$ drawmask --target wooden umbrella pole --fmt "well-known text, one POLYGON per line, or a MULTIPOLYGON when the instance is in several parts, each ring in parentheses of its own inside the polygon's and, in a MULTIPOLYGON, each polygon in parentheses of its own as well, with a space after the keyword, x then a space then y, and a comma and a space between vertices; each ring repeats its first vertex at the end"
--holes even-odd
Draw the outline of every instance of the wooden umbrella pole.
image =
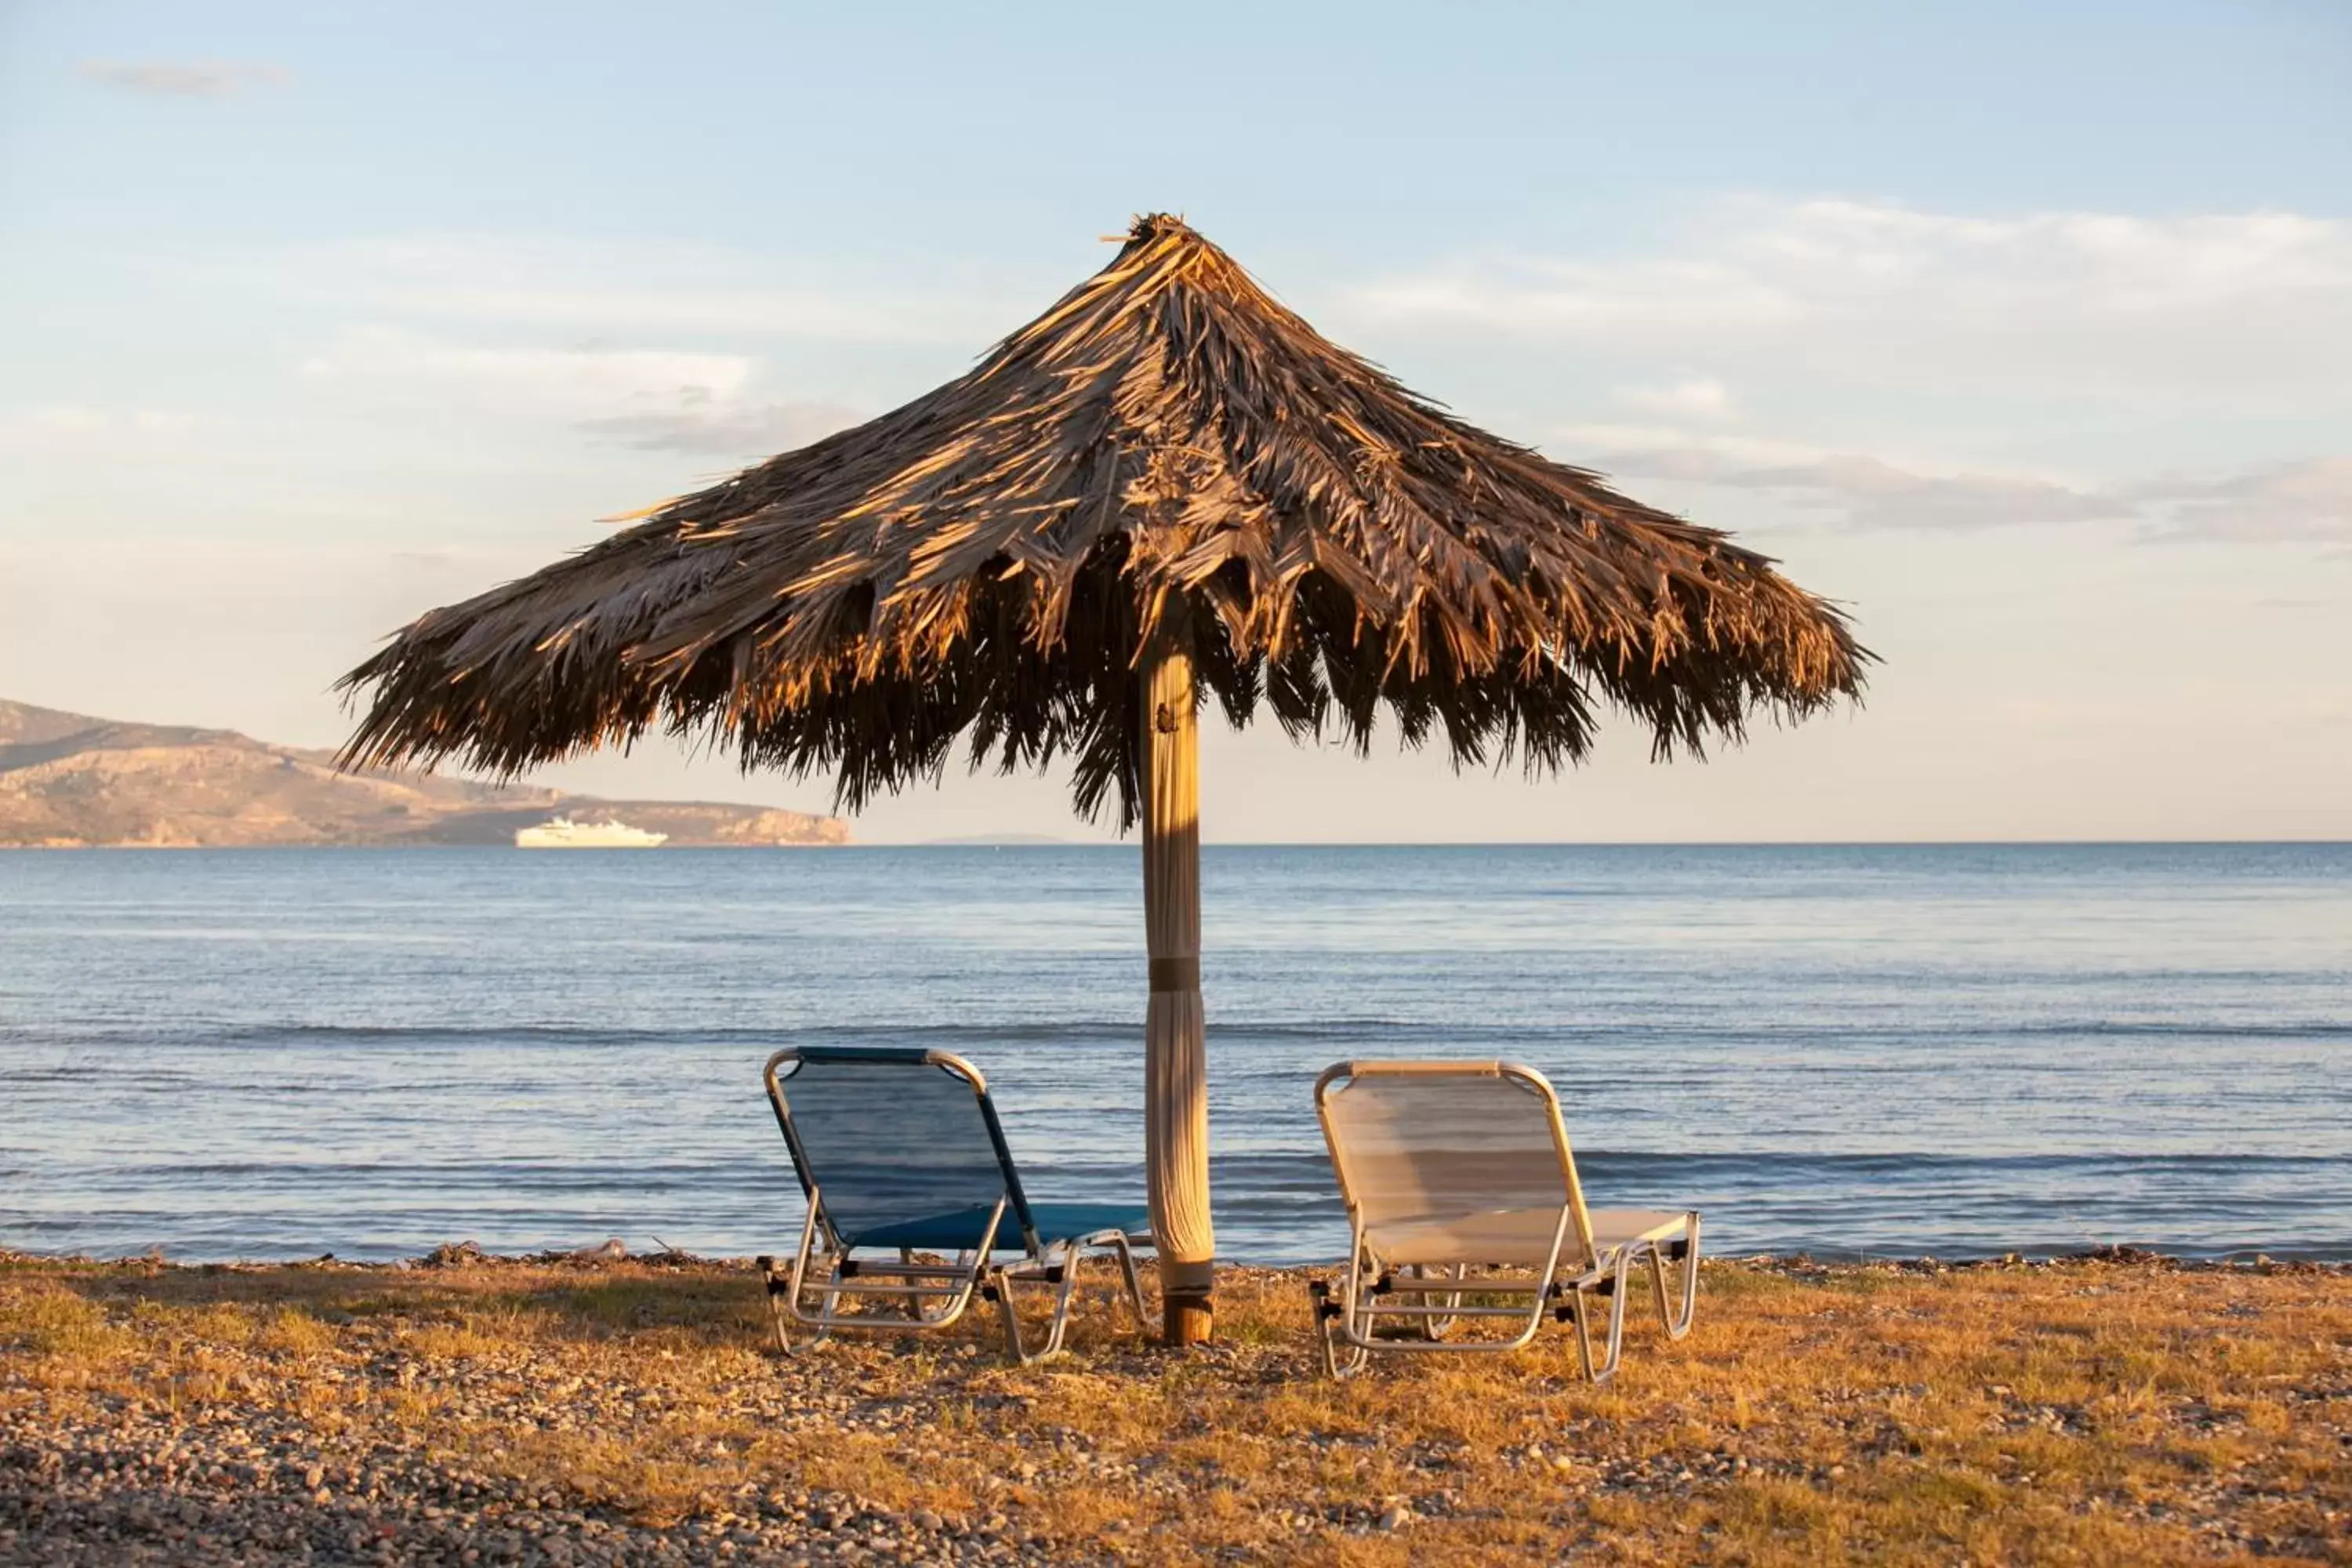
POLYGON ((1201 993, 1197 736, 1193 703, 1194 672, 1187 626, 1171 616, 1147 653, 1142 679, 1143 868, 1150 988, 1146 1026, 1146 1152, 1150 1205, 1158 1249, 1165 1342, 1177 1347, 1210 1340, 1214 1244, 1209 1205, 1207 1087, 1203 1005, 1201 993))

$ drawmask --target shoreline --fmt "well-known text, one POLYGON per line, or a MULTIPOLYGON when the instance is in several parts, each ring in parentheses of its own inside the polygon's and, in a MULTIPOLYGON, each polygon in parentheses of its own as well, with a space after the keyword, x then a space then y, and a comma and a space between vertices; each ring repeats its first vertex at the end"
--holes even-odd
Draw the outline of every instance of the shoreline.
MULTIPOLYGON (((136 1254, 43 1253, 0 1244, 0 1277, 14 1268, 170 1270, 247 1273, 310 1269, 398 1272, 454 1267, 522 1268, 602 1267, 620 1262, 658 1268, 755 1272, 756 1255, 706 1254, 672 1247, 651 1252, 634 1251, 617 1236, 599 1245, 508 1252, 490 1250, 471 1240, 446 1243, 421 1253, 347 1258, 332 1252, 286 1258, 215 1258, 172 1255, 159 1246, 136 1254)), ((2175 1252, 2133 1244, 2112 1244, 2063 1251, 2023 1250, 1959 1255, 1832 1253, 1800 1249, 1783 1252, 1708 1253, 1705 1261, 1771 1273, 1803 1275, 1822 1271, 1876 1270, 1928 1274, 2014 1268, 2039 1268, 2094 1263, 2189 1271, 2336 1272, 2352 1279, 2352 1256, 2312 1255, 2290 1246, 2235 1248, 2221 1252, 2175 1252)), ((1244 1275, 1308 1275, 1339 1267, 1335 1259, 1272 1262, 1219 1258, 1216 1269, 1244 1275)))
MULTIPOLYGON (((1790 839, 1442 839, 1429 840, 1206 839, 1202 850, 1490 851, 1566 850, 1887 850, 2352 848, 2352 837, 2322 835, 2306 837, 2140 838, 2056 837, 1790 839)), ((1132 856, 1138 847, 1129 840, 978 836, 940 839, 812 840, 772 843, 685 843, 666 848, 814 848, 874 850, 939 849, 1022 849, 1113 851, 1132 856)), ((0 842, 0 849, 357 849, 382 848, 477 849, 514 847, 492 841, 358 839, 237 844, 162 843, 132 839, 0 842)), ((722 803, 647 801, 629 805, 715 805, 722 803)))
POLYGON ((1187 1563, 1205 1559, 1361 1563, 1751 1561, 2352 1561, 2352 1268, 2322 1263, 2209 1264, 2128 1253, 2049 1262, 1709 1262, 1692 1336, 1669 1344, 1637 1310, 1616 1382, 1584 1384, 1564 1332, 1508 1356, 1399 1359, 1344 1384, 1318 1374, 1302 1269, 1233 1268, 1220 1279, 1218 1343, 1179 1354, 1147 1346, 1090 1295, 1066 1358, 1023 1369, 997 1359, 994 1320, 976 1314, 941 1335, 879 1334, 782 1359, 767 1346, 760 1283, 747 1267, 673 1254, 492 1258, 460 1247, 395 1265, 67 1263, 0 1253, 0 1559, 14 1563, 1187 1563))

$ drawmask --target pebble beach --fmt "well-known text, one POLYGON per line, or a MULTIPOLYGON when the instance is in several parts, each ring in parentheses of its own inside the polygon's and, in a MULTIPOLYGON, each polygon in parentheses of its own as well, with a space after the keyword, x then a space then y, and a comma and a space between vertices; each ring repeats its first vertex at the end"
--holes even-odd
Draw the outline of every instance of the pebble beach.
POLYGON ((1507 1357, 1389 1363, 1344 1385, 1318 1375, 1300 1270, 1235 1270, 1221 1282, 1219 1342, 1179 1355, 1147 1347, 1098 1300, 1058 1362, 1008 1367, 985 1317, 940 1335, 880 1334, 782 1358, 766 1342, 758 1278, 743 1263, 591 1253, 501 1260, 457 1247, 402 1265, 213 1265, 0 1258, 0 1562, 439 1563, 1423 1562, 1990 1561, 2352 1561, 2352 1275, 2319 1265, 2192 1266, 2134 1254, 2036 1263, 1822 1265, 1800 1258, 1710 1264, 1692 1338, 1672 1345, 1635 1314, 1622 1373, 1605 1388, 1581 1383, 1564 1335, 1507 1357))

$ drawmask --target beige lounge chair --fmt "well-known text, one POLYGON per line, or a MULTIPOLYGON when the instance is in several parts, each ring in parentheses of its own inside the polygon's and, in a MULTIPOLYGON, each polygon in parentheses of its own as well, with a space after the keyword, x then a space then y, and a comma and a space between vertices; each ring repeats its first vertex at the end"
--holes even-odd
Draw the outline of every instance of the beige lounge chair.
POLYGON ((1521 1348, 1533 1340, 1547 1311, 1573 1325, 1585 1374, 1598 1384, 1617 1370, 1630 1268, 1645 1261, 1661 1324, 1670 1340, 1686 1334, 1695 1310, 1700 1235, 1699 1213, 1587 1208, 1554 1089, 1539 1072, 1507 1062, 1356 1062, 1337 1063, 1318 1079, 1316 1102, 1351 1224, 1350 1260, 1336 1294, 1325 1281, 1313 1285, 1328 1367, 1335 1377, 1359 1372, 1374 1352, 1495 1352, 1521 1348), (1604 1352, 1596 1362, 1591 1318, 1603 1299, 1609 1310, 1604 1352), (1509 1337, 1455 1335, 1456 1329, 1495 1319, 1509 1337), (1667 1263, 1679 1264, 1679 1277, 1670 1293, 1667 1263))

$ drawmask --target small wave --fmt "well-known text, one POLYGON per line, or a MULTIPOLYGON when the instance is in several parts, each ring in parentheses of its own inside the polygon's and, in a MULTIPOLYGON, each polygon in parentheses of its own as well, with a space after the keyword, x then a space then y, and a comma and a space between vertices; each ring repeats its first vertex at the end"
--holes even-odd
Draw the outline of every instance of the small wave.
POLYGON ((2005 1030, 1986 1031, 1986 1037, 1998 1037, 2002 1032, 2032 1037, 2063 1037, 2137 1038, 2292 1039, 2328 1042, 2352 1041, 2352 1020, 2320 1019, 2316 1020, 2270 1020, 2239 1023, 2186 1020, 2116 1020, 2054 1021, 2019 1025, 2005 1030))
MULTIPOLYGON (((2224 1152, 2150 1152, 2125 1151, 2021 1154, 1953 1154, 1897 1151, 1820 1152, 1770 1149, 1681 1152, 1634 1151, 1581 1148, 1575 1152, 1579 1167, 1673 1171, 1823 1169, 1853 1173, 1915 1174, 1940 1171, 1985 1170, 2060 1171, 2125 1168, 2156 1170, 2180 1167, 2210 1170, 2263 1171, 2341 1170, 2345 1163, 2340 1155, 2224 1152)), ((1318 1149, 1294 1157, 1328 1170, 1328 1157, 1318 1149)), ((1295 1156, 1266 1154, 1243 1157, 1251 1160, 1284 1161, 1295 1156)))
MULTIPOLYGON (((1369 1016, 1310 1020, 1211 1017, 1209 1034, 1213 1046, 1317 1044, 1433 1048, 1449 1055, 1492 1048, 1499 1055, 1590 1046, 1740 1047, 1801 1045, 1909 1047, 2067 1039, 2268 1040, 2352 1044, 2352 1018, 2235 1020, 2043 1018, 1972 1025, 1944 1019, 1915 1025, 1743 1019, 1736 1028, 1707 1023, 1621 1022, 1502 1023, 1369 1016)), ((776 1048, 794 1044, 918 1044, 960 1051, 1036 1046, 1132 1049, 1140 1039, 1140 1016, 1034 1021, 864 1023, 797 1027, 672 1026, 638 1027, 562 1023, 207 1025, 198 1022, 0 1027, 0 1044, 236 1048, 322 1047, 454 1047, 536 1046, 586 1049, 734 1046, 776 1048)), ((86 1076, 99 1069, 75 1065, 11 1069, 15 1075, 86 1076)))

